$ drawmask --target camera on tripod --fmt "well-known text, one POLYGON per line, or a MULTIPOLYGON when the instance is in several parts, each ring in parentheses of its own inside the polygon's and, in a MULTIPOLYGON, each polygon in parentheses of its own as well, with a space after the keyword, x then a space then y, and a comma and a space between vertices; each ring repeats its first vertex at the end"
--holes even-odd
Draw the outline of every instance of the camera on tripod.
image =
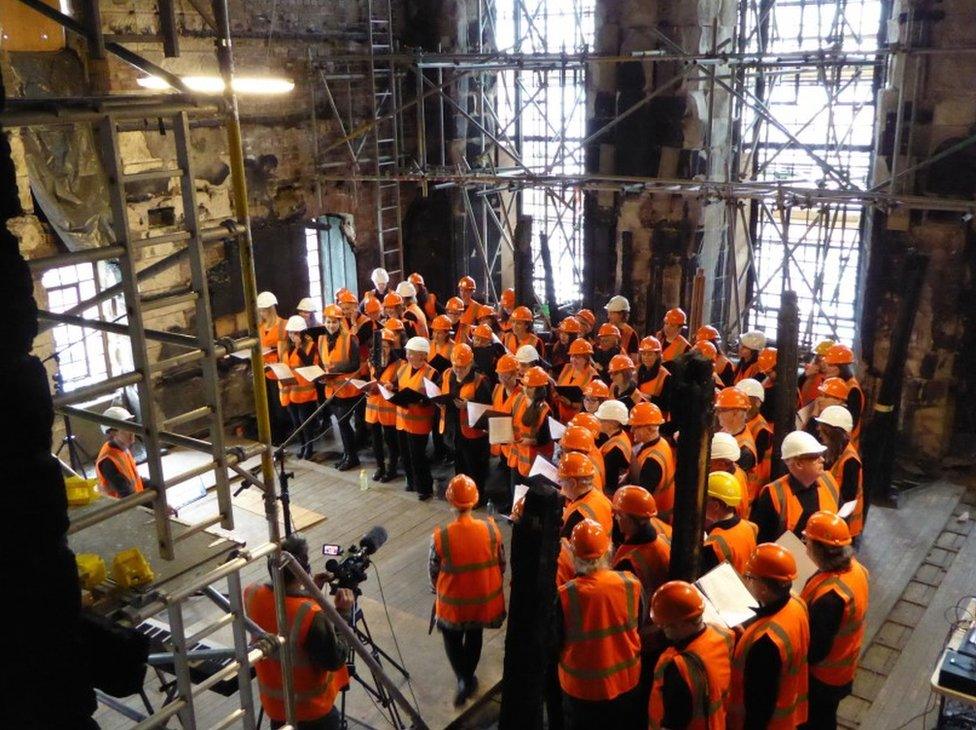
POLYGON ((340 545, 326 544, 322 547, 323 556, 331 556, 326 563, 326 570, 333 576, 329 581, 330 593, 334 594, 339 588, 350 588, 358 597, 362 592, 359 585, 367 579, 367 570, 370 564, 370 556, 374 553, 386 542, 388 535, 386 530, 381 526, 374 526, 368 533, 361 538, 358 544, 350 546, 345 552, 340 545), (340 561, 336 558, 344 553, 347 555, 340 561))

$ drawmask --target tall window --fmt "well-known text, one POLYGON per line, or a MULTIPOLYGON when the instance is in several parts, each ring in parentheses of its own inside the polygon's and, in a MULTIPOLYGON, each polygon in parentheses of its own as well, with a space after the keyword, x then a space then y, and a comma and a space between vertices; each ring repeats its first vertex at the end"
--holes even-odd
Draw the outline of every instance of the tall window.
POLYGON ((316 306, 317 311, 321 311, 323 299, 322 270, 320 258, 319 231, 313 228, 305 228, 306 258, 309 280, 309 294, 316 306))
MULTIPOLYGON (((566 69, 505 71, 498 74, 497 101, 499 122, 503 132, 521 148, 521 163, 513 163, 516 168, 544 174, 578 175, 584 172, 584 152, 580 145, 585 137, 586 121, 586 80, 584 67, 570 67, 566 69)), ((582 282, 583 196, 576 189, 527 188, 521 192, 522 213, 533 218, 532 236, 536 292, 544 296, 543 266, 540 257, 544 237, 551 254, 556 298, 560 304, 579 300, 582 282)), ((504 0, 498 3, 495 38, 499 50, 517 53, 573 53, 591 49, 594 41, 594 0, 504 0)))
MULTIPOLYGON (((746 93, 763 97, 774 123, 757 115, 749 105, 742 105, 745 176, 768 182, 782 181, 797 185, 835 190, 867 187, 875 116, 874 93, 875 60, 869 55, 877 49, 883 0, 741 0, 749 41, 746 49, 770 56, 798 51, 852 53, 858 56, 816 66, 806 62, 794 70, 773 64, 759 69, 746 93)), ((856 284, 860 257, 863 209, 858 205, 839 203, 804 210, 796 207, 780 210, 771 205, 756 202, 754 236, 756 279, 749 314, 752 326, 774 333, 782 290, 791 289, 798 294, 801 341, 808 344, 827 337, 850 343, 854 337, 856 284)))

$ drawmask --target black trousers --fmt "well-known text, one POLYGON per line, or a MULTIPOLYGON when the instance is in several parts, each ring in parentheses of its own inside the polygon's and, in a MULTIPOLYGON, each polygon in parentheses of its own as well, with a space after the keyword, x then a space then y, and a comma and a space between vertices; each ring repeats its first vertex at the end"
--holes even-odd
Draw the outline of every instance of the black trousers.
POLYGON ((648 727, 648 715, 647 706, 641 707, 638 701, 639 686, 611 700, 595 701, 581 700, 563 693, 563 711, 566 730, 592 730, 596 727, 604 727, 625 730, 636 730, 648 727))
MULTIPOLYGON (((340 714, 337 708, 334 706, 330 712, 320 718, 313 720, 297 721, 295 727, 299 730, 339 730, 340 726, 340 714)), ((272 730, 277 730, 285 725, 283 721, 278 721, 271 719, 270 723, 272 730)))
POLYGON ((395 426, 384 426, 379 423, 370 424, 373 453, 379 467, 395 470, 399 457, 399 443, 395 426))
POLYGON ((343 452, 345 458, 352 460, 358 459, 355 443, 355 435, 352 423, 354 412, 359 396, 349 398, 333 398, 329 408, 338 421, 339 434, 343 452))
POLYGON ((398 433, 400 452, 409 488, 421 495, 433 494, 433 485, 429 461, 426 454, 427 434, 417 435, 400 429, 398 433))
POLYGON ((504 456, 493 457, 489 465, 489 469, 486 479, 486 489, 489 496, 497 506, 500 512, 510 512, 512 499, 511 471, 504 456))
POLYGON ((810 676, 808 690, 808 721, 801 727, 805 730, 835 730, 837 726, 837 713, 839 704, 851 691, 852 687, 851 683, 841 686, 827 685, 810 676))
POLYGON ((369 444, 371 436, 371 424, 367 424, 365 419, 366 407, 366 398, 364 397, 359 399, 354 410, 355 441, 357 450, 364 448, 369 444))
POLYGON ((457 679, 469 682, 474 677, 481 655, 483 639, 483 629, 457 630, 440 628, 443 638, 446 654, 457 679))
POLYGON ((291 422, 286 407, 281 405, 278 382, 265 378, 268 403, 269 418, 273 443, 277 445, 282 443, 291 431, 289 426, 291 422))
POLYGON ((467 474, 475 481, 482 501, 486 500, 486 480, 490 457, 490 448, 487 436, 475 439, 469 439, 459 435, 455 440, 455 474, 467 474))
MULTIPOLYGON (((309 418, 315 411, 318 405, 315 401, 297 404, 293 403, 287 406, 287 411, 291 421, 293 431, 299 428, 303 422, 309 418)), ((315 435, 315 423, 310 423, 299 431, 299 439, 303 449, 307 448, 311 453, 312 442, 315 435)))

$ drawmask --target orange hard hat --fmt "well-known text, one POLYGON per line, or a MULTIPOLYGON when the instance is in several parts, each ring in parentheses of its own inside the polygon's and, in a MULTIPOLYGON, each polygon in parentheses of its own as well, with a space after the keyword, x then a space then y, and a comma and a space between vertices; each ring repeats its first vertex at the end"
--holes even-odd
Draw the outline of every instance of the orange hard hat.
POLYGON ((656 502, 652 494, 646 489, 640 486, 632 485, 625 485, 617 489, 613 495, 612 506, 614 511, 634 517, 649 519, 657 514, 656 502))
POLYGON ((403 304, 403 297, 394 292, 388 292, 383 299, 383 307, 390 308, 404 305, 403 304))
POLYGON ((817 511, 810 517, 803 532, 804 537, 830 546, 839 547, 852 544, 852 539, 849 528, 845 520, 833 512, 825 511, 817 511))
POLYGON ((659 407, 655 404, 648 402, 642 402, 637 404, 631 409, 629 422, 631 427, 654 426, 661 426, 665 421, 663 415, 659 407))
POLYGON ((850 388, 844 380, 838 377, 831 377, 825 379, 818 388, 819 395, 835 398, 846 402, 850 392, 850 388))
POLYGON ((854 355, 851 348, 842 344, 835 344, 827 350, 824 356, 824 362, 829 365, 837 366, 842 365, 854 363, 854 355))
POLYGON ((523 385, 530 387, 543 387, 549 384, 549 376, 540 366, 532 366, 523 374, 523 385))
POLYGON ((638 346, 639 352, 662 352, 662 346, 659 340, 653 336, 646 336, 641 339, 638 346))
POLYGON ((720 334, 717 328, 710 325, 703 325, 698 328, 695 335, 695 339, 699 341, 705 340, 707 341, 714 342, 720 340, 720 334))
POLYGON ((584 321, 592 328, 596 322, 596 318, 593 312, 589 309, 583 308, 578 311, 575 316, 578 320, 584 321))
POLYGON ((469 509, 473 507, 477 504, 479 497, 478 490, 475 481, 470 477, 464 474, 458 474, 451 479, 447 487, 445 495, 447 501, 455 507, 461 509, 469 509))
POLYGON ((381 337, 382 341, 391 342, 389 343, 399 344, 400 341, 399 336, 394 330, 384 328, 381 332, 381 337))
POLYGON ((477 317, 475 318, 479 319, 487 317, 493 317, 497 315, 494 308, 488 305, 481 305, 478 310, 477 317))
POLYGON ((349 292, 349 289, 345 287, 341 287, 334 292, 334 298, 335 302, 339 302, 342 295, 349 292))
POLYGON ((517 306, 510 315, 510 319, 515 321, 532 322, 533 318, 531 310, 527 307, 523 306, 517 306))
POLYGON ((354 294, 346 288, 337 293, 336 300, 339 303, 354 304, 358 304, 358 300, 355 294, 354 294))
POLYGON ((337 304, 331 304, 324 307, 323 312, 324 317, 339 319, 343 318, 343 313, 341 309, 337 304))
POLYGON ((459 289, 470 290, 472 291, 476 289, 476 283, 474 279, 470 276, 464 276, 459 279, 457 286, 459 289))
POLYGON ((585 398, 597 399, 601 398, 606 399, 610 398, 610 391, 608 386, 602 380, 594 379, 585 385, 583 389, 583 394, 585 398))
POLYGON ((609 337, 611 336, 619 338, 621 336, 619 328, 612 324, 608 323, 603 323, 598 330, 598 337, 609 337))
POLYGON ((627 354, 619 354, 612 357, 608 365, 608 372, 611 374, 628 370, 634 370, 636 367, 632 359, 627 354))
POLYGON ((508 353, 504 353, 499 359, 496 364, 496 373, 513 373, 518 371, 518 361, 514 356, 508 353))
POLYGON ((683 310, 679 308, 672 308, 665 313, 664 320, 665 324, 673 326, 684 326, 687 322, 687 316, 683 310))
POLYGON ((405 328, 401 320, 396 318, 390 318, 384 323, 384 328, 396 332, 402 332, 405 328))
POLYGON ((692 347, 693 350, 699 353, 709 361, 715 362, 717 358, 717 349, 711 341, 707 340, 698 340, 692 347))
POLYGON ((701 595, 689 582, 674 580, 665 583, 656 590, 651 600, 651 620, 658 626, 670 625, 678 622, 695 620, 701 617, 704 611, 704 603, 701 595))
POLYGON ((719 391, 716 397, 715 406, 719 409, 736 409, 747 410, 752 406, 749 397, 734 387, 726 387, 719 391))
POLYGON ((768 373, 776 368, 777 358, 777 349, 773 347, 765 347, 760 352, 757 358, 757 365, 760 371, 764 373, 768 373))
POLYGON ((585 560, 593 560, 601 557, 606 554, 610 547, 611 543, 610 537, 599 523, 590 519, 584 519, 573 528, 570 540, 573 552, 576 557, 585 560))
POLYGON ((365 300, 363 307, 366 314, 370 315, 379 313, 382 309, 382 306, 378 300, 374 297, 368 295, 365 300))
POLYGON ((573 416, 568 425, 571 426, 582 426, 588 430, 596 437, 601 431, 601 424, 594 414, 583 411, 573 416))
POLYGON ((595 445, 594 436, 586 427, 578 426, 568 426, 559 442, 561 448, 564 452, 575 451, 587 453, 593 449, 595 445))
POLYGON ((588 356, 593 355, 594 352, 592 344, 587 340, 580 338, 571 342, 567 352, 572 356, 578 355, 583 356, 588 356))
POLYGON ((444 315, 438 315, 432 320, 431 327, 434 330, 450 331, 453 325, 450 319, 444 315))
POLYGON ((797 569, 796 562, 792 554, 785 548, 777 544, 766 542, 758 545, 754 550, 746 566, 745 575, 779 581, 785 583, 793 581, 797 575, 797 569))
POLYGON ((473 352, 470 346, 464 343, 458 343, 452 349, 450 358, 451 366, 464 367, 472 364, 474 359, 473 352))
POLYGON ((460 313, 464 311, 465 307, 464 302, 460 298, 456 297, 452 297, 447 300, 444 308, 448 311, 460 313))
POLYGON ((516 298, 514 289, 510 288, 505 288, 500 295, 500 303, 505 307, 510 309, 515 306, 516 298))
POLYGON ((564 452, 560 459, 558 469, 558 476, 567 478, 592 477, 595 475, 596 469, 590 458, 585 454, 576 451, 564 452))
POLYGON ((483 339, 491 340, 493 335, 493 331, 491 327, 484 324, 476 326, 472 331, 472 336, 483 339))
POLYGON ((561 321, 558 328, 561 332, 578 334, 582 332, 582 328, 579 321, 576 317, 570 316, 561 321))
POLYGON ((425 286, 425 281, 422 275, 416 272, 409 274, 408 281, 416 286, 425 286))

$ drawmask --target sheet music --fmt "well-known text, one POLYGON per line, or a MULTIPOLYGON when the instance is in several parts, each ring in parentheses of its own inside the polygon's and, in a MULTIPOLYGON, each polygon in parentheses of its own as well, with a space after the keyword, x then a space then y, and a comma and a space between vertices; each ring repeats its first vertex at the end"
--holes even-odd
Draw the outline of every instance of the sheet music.
POLYGON ((731 628, 723 619, 717 610, 705 594, 696 586, 694 586, 696 590, 703 599, 704 610, 702 618, 705 623, 720 627, 731 628))
POLYGON ((514 438, 512 418, 507 416, 503 417, 493 417, 488 419, 489 431, 489 444, 503 444, 512 443, 514 438))
POLYGON ((489 405, 469 401, 466 403, 468 422, 470 424, 475 424, 485 412, 492 407, 489 405))
POLYGON ((492 342, 500 345, 504 345, 503 344, 501 340, 497 335, 497 334, 493 332, 492 335, 492 342))
POLYGON ((553 482, 558 484, 558 471, 557 467, 542 456, 537 455, 530 469, 529 477, 540 475, 553 482))
POLYGON ((789 551, 793 556, 797 565, 797 576, 793 583, 793 591, 799 593, 803 588, 808 580, 818 569, 816 565, 808 555, 804 543, 793 532, 787 531, 777 539, 776 543, 789 551))
POLYGON ((423 382, 426 396, 429 398, 434 398, 442 395, 441 389, 437 385, 427 378, 423 378, 423 382))
POLYGON ((236 359, 245 360, 251 360, 252 351, 249 349, 244 349, 236 351, 230 353, 229 356, 236 359))
POLYGON ((549 423, 550 435, 553 440, 557 440, 561 439, 566 430, 566 426, 564 424, 550 416, 548 419, 549 423))
POLYGON ((529 490, 529 486, 524 484, 517 484, 514 488, 514 494, 512 503, 513 505, 513 512, 514 510, 514 505, 518 504, 525 496, 529 490))
POLYGON ((795 425, 796 429, 802 430, 813 415, 813 411, 816 401, 813 401, 798 411, 796 416, 795 425))
POLYGON ((290 367, 283 363, 271 363, 266 365, 279 380, 293 380, 294 376, 290 367))
POLYGON ((313 381, 322 376, 325 375, 325 371, 317 365, 312 365, 304 367, 295 368, 294 372, 309 381, 313 381))
POLYGON ((842 519, 846 519, 852 515, 857 505, 857 500, 851 500, 841 505, 837 513, 842 519))
POLYGON ((694 583, 708 598, 724 622, 731 627, 742 623, 752 617, 759 605, 730 563, 724 562, 700 578, 694 583))
POLYGON ((372 385, 376 385, 377 381, 374 380, 366 381, 358 379, 351 379, 349 382, 350 385, 361 391, 372 385))
POLYGON ((378 389, 382 397, 386 400, 390 400, 393 396, 394 392, 389 390, 382 385, 381 384, 377 384, 378 389))

